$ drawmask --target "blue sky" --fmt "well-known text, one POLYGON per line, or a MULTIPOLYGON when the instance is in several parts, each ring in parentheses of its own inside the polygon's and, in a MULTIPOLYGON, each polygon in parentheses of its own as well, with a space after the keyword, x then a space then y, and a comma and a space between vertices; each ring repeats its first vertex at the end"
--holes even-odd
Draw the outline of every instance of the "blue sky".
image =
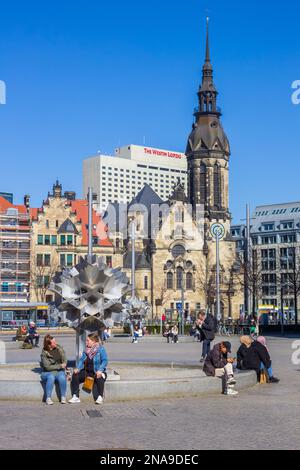
POLYGON ((147 145, 183 151, 191 128, 193 107, 197 104, 196 92, 200 82, 204 56, 205 16, 209 14, 211 21, 211 53, 217 87, 220 93, 219 102, 223 112, 223 125, 231 143, 230 186, 230 208, 236 223, 244 216, 244 206, 248 201, 251 205, 300 200, 299 185, 300 156, 299 141, 300 106, 291 103, 292 81, 300 79, 299 28, 300 6, 296 0, 259 1, 215 0, 172 0, 144 2, 134 0, 107 2, 99 1, 12 1, 1 4, 0 25, 0 79, 5 81, 7 88, 7 105, 0 105, 0 156, 1 160, 0 191, 14 192, 16 202, 21 202, 24 194, 29 192, 33 206, 39 206, 58 177, 64 189, 75 190, 81 198, 82 182, 82 159, 99 151, 110 154, 116 146, 130 143, 143 144, 144 135, 147 145))

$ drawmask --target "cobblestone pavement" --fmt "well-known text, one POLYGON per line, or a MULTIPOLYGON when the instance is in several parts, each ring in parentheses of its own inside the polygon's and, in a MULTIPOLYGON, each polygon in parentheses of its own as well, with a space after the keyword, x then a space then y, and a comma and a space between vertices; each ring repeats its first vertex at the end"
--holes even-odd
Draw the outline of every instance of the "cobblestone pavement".
MULTIPOLYGON (((56 402, 54 406, 47 406, 41 403, 0 402, 0 449, 7 449, 189 449, 300 449, 299 415, 300 411, 300 365, 293 365, 291 361, 293 339, 270 338, 268 343, 273 361, 275 374, 282 379, 278 385, 259 385, 240 393, 237 397, 207 396, 196 398, 153 400, 107 404, 97 408, 93 402, 77 405, 62 405, 56 402), (93 417, 94 411, 100 411, 100 416, 93 417)), ((115 348, 108 353, 116 360, 123 356, 130 360, 134 346, 138 346, 134 353, 140 360, 144 359, 149 360, 151 355, 156 359, 162 358, 193 362, 199 351, 199 344, 159 345, 142 345, 110 344, 106 349, 115 348)), ((235 351, 237 340, 232 340, 235 351)))

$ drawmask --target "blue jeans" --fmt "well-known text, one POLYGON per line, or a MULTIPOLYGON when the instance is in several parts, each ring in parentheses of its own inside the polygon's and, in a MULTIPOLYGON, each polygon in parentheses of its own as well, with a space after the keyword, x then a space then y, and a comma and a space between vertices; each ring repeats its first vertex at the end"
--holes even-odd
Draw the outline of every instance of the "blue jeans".
POLYGON ((60 392, 62 397, 66 397, 67 387, 67 381, 66 374, 64 370, 60 370, 62 371, 52 372, 43 372, 41 375, 41 380, 46 383, 45 384, 46 394, 46 399, 51 397, 55 381, 57 381, 59 385, 60 392))
POLYGON ((210 345, 211 341, 206 339, 204 339, 203 342, 202 353, 202 357, 205 358, 210 351, 210 345))
MULTIPOLYGON (((273 377, 273 373, 272 366, 269 366, 271 367, 267 369, 268 374, 270 378, 273 377)), ((263 370, 265 367, 263 363, 261 362, 260 366, 260 370, 263 370)))

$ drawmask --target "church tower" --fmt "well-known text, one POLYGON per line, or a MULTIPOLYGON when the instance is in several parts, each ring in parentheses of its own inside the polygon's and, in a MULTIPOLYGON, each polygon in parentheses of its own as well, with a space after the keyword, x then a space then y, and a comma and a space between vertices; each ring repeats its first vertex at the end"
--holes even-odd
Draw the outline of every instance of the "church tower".
POLYGON ((187 144, 186 153, 188 164, 188 198, 190 203, 195 207, 200 204, 204 206, 205 215, 205 219, 209 221, 225 222, 230 220, 231 216, 229 211, 228 190, 228 168, 230 153, 230 149, 229 142, 221 124, 221 111, 217 104, 218 93, 213 80, 213 70, 210 58, 209 35, 209 21, 207 18, 206 47, 205 63, 203 67, 202 80, 197 94, 199 103, 194 113, 195 121, 187 144))

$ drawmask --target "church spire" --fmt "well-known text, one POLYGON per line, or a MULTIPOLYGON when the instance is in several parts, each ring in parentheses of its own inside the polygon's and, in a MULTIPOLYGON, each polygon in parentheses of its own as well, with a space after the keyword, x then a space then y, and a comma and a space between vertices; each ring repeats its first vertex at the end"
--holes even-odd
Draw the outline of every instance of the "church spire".
POLYGON ((199 102, 199 106, 195 112, 196 122, 200 115, 207 114, 214 114, 219 116, 221 114, 217 106, 217 97, 218 93, 215 87, 213 80, 213 68, 210 59, 209 29, 209 18, 206 19, 206 47, 205 60, 202 71, 202 82, 199 88, 198 94, 199 102))
POLYGON ((207 17, 206 24, 206 32, 205 59, 202 71, 202 80, 197 94, 198 96, 199 104, 194 113, 195 121, 193 125, 192 131, 189 136, 186 151, 188 163, 188 194, 189 202, 195 207, 199 204, 204 205, 207 217, 211 220, 226 220, 230 218, 228 206, 228 163, 230 155, 230 149, 229 142, 223 129, 220 118, 221 114, 220 110, 217 106, 217 101, 218 93, 213 80, 213 69, 211 61, 210 51, 209 21, 207 17))
POLYGON ((207 17, 206 22, 206 56, 205 61, 206 63, 210 63, 210 56, 209 39, 209 17, 207 17))

